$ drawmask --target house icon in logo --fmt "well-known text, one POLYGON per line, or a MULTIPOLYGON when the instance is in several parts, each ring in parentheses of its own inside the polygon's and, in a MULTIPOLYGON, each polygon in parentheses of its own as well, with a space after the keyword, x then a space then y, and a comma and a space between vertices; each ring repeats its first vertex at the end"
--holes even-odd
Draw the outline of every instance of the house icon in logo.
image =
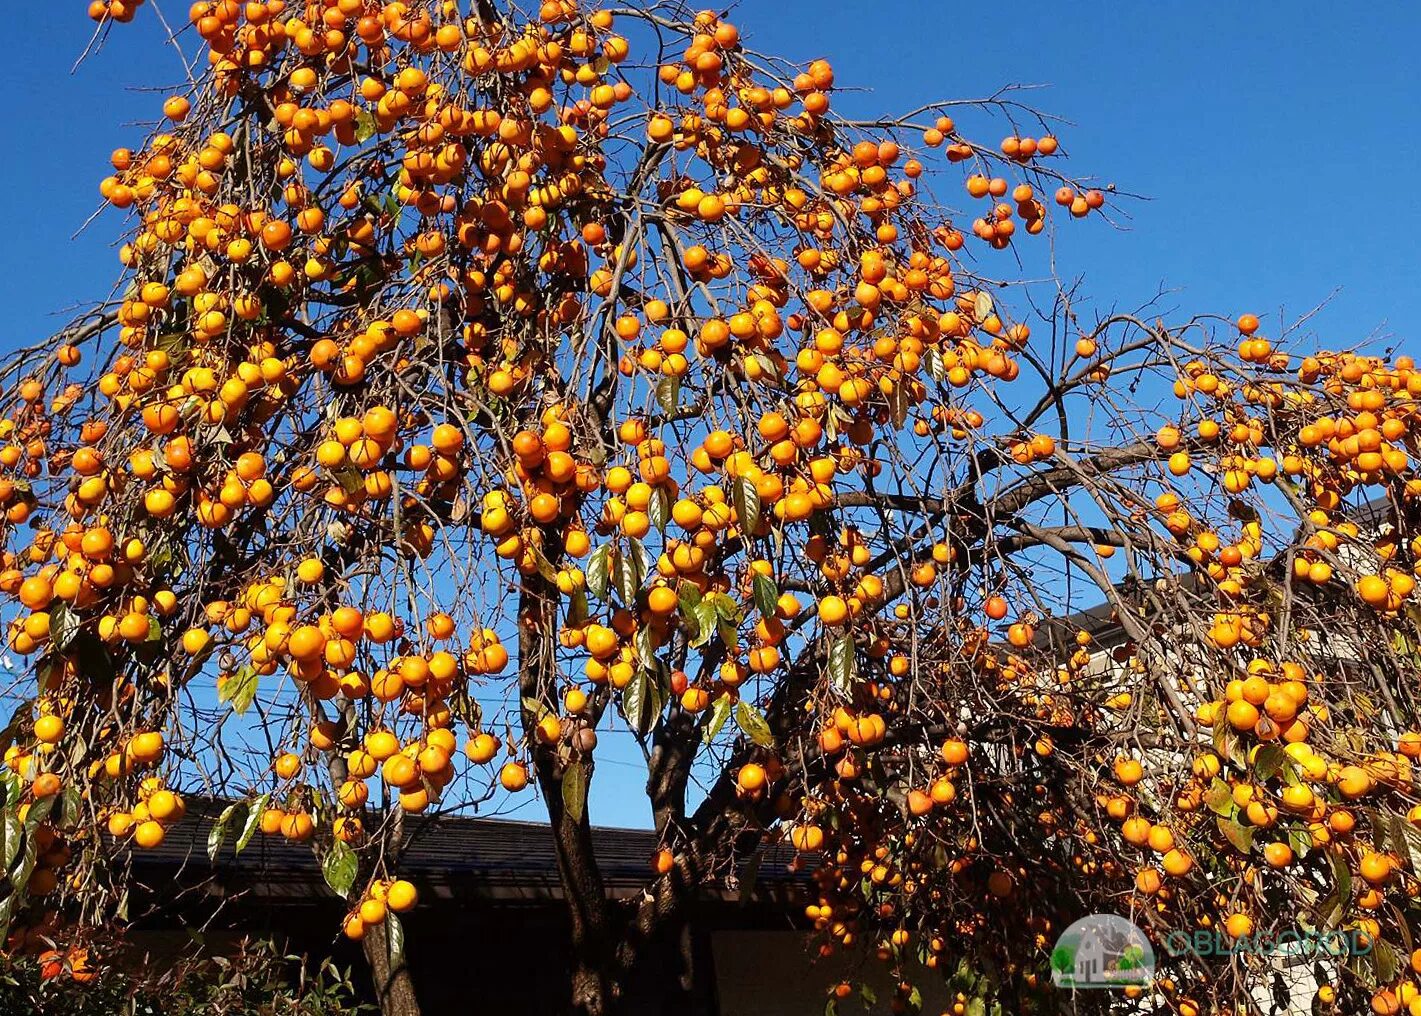
POLYGON ((1113 915, 1096 914, 1077 920, 1062 933, 1051 955, 1051 971, 1053 983, 1060 987, 1076 989, 1104 989, 1148 984, 1154 975, 1155 961, 1153 949, 1143 931, 1127 919, 1113 915))

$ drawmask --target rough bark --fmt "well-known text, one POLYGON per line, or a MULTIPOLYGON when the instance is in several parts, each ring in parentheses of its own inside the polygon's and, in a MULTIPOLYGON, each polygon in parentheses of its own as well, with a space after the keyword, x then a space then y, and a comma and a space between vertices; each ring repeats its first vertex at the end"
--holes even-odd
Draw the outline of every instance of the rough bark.
POLYGON ((420 1016, 421 1011, 404 955, 392 956, 387 923, 369 926, 362 941, 363 951, 369 965, 376 996, 382 1016, 420 1016))
MULTIPOLYGON (((525 736, 536 745, 533 755, 535 775, 546 807, 569 918, 573 959, 572 1002, 575 1009, 591 1016, 605 1016, 614 1010, 620 987, 612 973, 616 941, 612 908, 595 858, 588 810, 585 804, 577 815, 565 806, 563 792, 564 763, 550 747, 537 744, 536 731, 537 716, 525 706, 522 717, 525 736)), ((556 710, 551 604, 555 601, 541 576, 526 578, 519 605, 520 692, 524 701, 538 702, 556 710)), ((584 778, 591 781, 591 759, 584 761, 584 778)))

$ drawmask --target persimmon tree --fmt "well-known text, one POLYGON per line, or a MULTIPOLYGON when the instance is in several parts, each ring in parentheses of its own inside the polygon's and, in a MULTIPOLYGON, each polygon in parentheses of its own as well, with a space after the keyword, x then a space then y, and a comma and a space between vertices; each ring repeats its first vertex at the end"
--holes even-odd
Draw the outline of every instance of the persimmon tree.
MULTIPOLYGON (((126 224, 121 295, 4 362, 0 459, 10 648, 26 661, 6 748, 4 916, 15 948, 53 947, 121 914, 128 857, 159 844, 194 792, 226 802, 209 841, 214 855, 263 834, 310 842, 366 951, 385 1012, 417 1012, 397 915, 417 904, 399 853, 412 824, 534 793, 546 809, 568 905, 575 1009, 611 1013, 652 942, 677 942, 697 892, 736 877, 765 845, 788 841, 818 896, 807 912, 823 952, 867 949, 899 977, 894 1011, 920 1007, 920 975, 946 977, 954 1012, 1053 1012, 1051 944, 1071 920, 1096 911, 1129 916, 1161 946, 1155 983, 1104 997, 1121 1012, 1262 1012, 1282 988, 1266 956, 1162 949, 1170 931, 1216 929, 1226 943, 1301 927, 1357 931, 1368 956, 1320 958, 1313 1003, 1347 1012, 1416 1010, 1411 947, 1418 835, 1410 759, 1418 753, 1415 428, 1421 379, 1411 359, 1313 347, 1299 328, 1264 329, 1257 318, 1098 312, 1053 274, 1055 233, 1106 220, 1106 193, 1073 180, 1048 122, 1006 92, 864 121, 836 113, 834 70, 756 52, 725 17, 668 2, 595 10, 556 0, 527 11, 500 2, 196 2, 175 42, 204 67, 138 148, 117 151, 100 194, 126 224), (599 732, 629 730, 646 750, 646 795, 661 844, 637 899, 609 899, 590 835, 599 732)), ((92 3, 101 34, 134 16, 137 2, 92 3)))

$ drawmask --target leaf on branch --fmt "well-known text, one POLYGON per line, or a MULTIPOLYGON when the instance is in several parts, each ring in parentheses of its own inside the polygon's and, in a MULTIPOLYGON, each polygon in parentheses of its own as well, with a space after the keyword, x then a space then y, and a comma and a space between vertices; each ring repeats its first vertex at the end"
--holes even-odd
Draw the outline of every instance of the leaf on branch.
POLYGON ((650 627, 644 625, 638 628, 634 636, 634 647, 639 664, 643 667, 649 669, 655 665, 655 655, 654 636, 650 627))
POLYGON ((706 644, 717 629, 719 617, 712 600, 705 599, 697 603, 693 611, 697 622, 697 633, 690 643, 690 648, 698 648, 706 644))
POLYGON ((670 689, 663 684, 662 669, 659 664, 651 668, 644 667, 639 669, 623 691, 622 702, 624 714, 630 727, 639 734, 646 734, 655 728, 665 708, 670 689))
POLYGON ((1233 846, 1242 853, 1248 853, 1251 849, 1255 831, 1254 827, 1246 827, 1235 820, 1220 816, 1215 819, 1219 829, 1233 846))
POLYGON ((829 674, 832 686, 841 694, 847 696, 851 694, 856 671, 853 639, 851 635, 844 634, 836 637, 831 643, 828 656, 829 674))
POLYGON ((555 583, 557 576, 556 570, 541 549, 534 544, 528 544, 533 556, 536 569, 543 579, 551 583, 555 583))
POLYGON ((754 483, 745 476, 734 479, 731 490, 732 504, 737 516, 739 528, 747 535, 757 529, 760 521, 760 500, 754 483))
POLYGON ((1287 762, 1287 755, 1281 746, 1275 743, 1268 743, 1259 747, 1254 759, 1253 767, 1256 778, 1261 782, 1265 781, 1279 772, 1287 762))
POLYGON ((732 712, 732 702, 729 693, 722 693, 715 701, 709 721, 702 733, 703 743, 710 744, 720 731, 732 712))
POLYGON ((266 809, 270 799, 270 794, 263 794, 250 804, 241 832, 236 842, 234 852, 237 856, 247 847, 260 824, 261 816, 266 809))
POLYGON ((252 666, 247 665, 240 668, 218 687, 218 701, 230 703, 233 711, 239 715, 244 714, 254 700, 258 686, 258 674, 252 666))
POLYGON ((332 475, 347 495, 352 495, 364 489, 364 480, 362 474, 351 465, 332 471, 332 475))
POLYGON ((610 543, 601 545, 590 555, 585 571, 586 587, 589 592, 598 599, 605 602, 608 594, 611 559, 613 548, 610 543))
POLYGON ((735 718, 738 726, 756 744, 763 747, 772 747, 774 743, 774 737, 764 717, 759 710, 742 699, 737 705, 735 711, 735 718))
POLYGON ((912 405, 907 386, 902 384, 897 384, 889 397, 889 405, 891 421, 895 429, 901 429, 905 424, 912 405))
POLYGON ((649 520, 654 528, 659 532, 664 532, 670 517, 670 493, 664 488, 659 487, 654 490, 647 507, 649 520))
POLYGON ((777 586, 773 578, 756 573, 752 581, 752 590, 754 602, 762 617, 768 620, 775 616, 779 595, 777 586))
POLYGON ((396 969, 403 964, 405 947, 405 935, 403 926, 397 914, 391 912, 387 914, 385 923, 388 947, 389 964, 392 969, 396 969))
POLYGON ((1204 796, 1204 802, 1214 813, 1231 819, 1237 811, 1237 806, 1233 799, 1229 785, 1219 778, 1215 777, 1204 796))
POLYGON ((8 811, 4 816, 3 827, 3 853, 0 853, 0 867, 5 873, 10 871, 22 845, 24 829, 23 824, 17 815, 8 811))
POLYGON ((244 806, 242 801, 230 805, 222 811, 209 833, 207 840, 207 852, 210 862, 215 862, 219 852, 228 832, 230 822, 237 809, 244 806))
POLYGON ((26 813, 25 822, 26 831, 32 831, 48 818, 53 809, 56 798, 51 796, 36 800, 26 813))
POLYGON ((722 618, 717 621, 716 629, 721 639, 732 652, 738 648, 738 632, 737 625, 732 621, 722 618))
POLYGON ((348 896, 354 883, 358 868, 358 858, 352 849, 341 840, 335 839, 331 848, 322 859, 321 863, 323 876, 328 886, 342 899, 348 896))
POLYGON ((61 652, 65 651, 72 642, 79 629, 79 620, 66 605, 61 604, 52 611, 50 623, 51 631, 51 640, 55 648, 61 652))
POLYGON ((678 409, 681 381, 679 377, 671 376, 664 376, 655 383, 655 396, 658 403, 667 414, 674 414, 678 409))
POLYGON ((571 628, 579 627, 589 618, 589 606, 585 587, 574 590, 568 601, 567 620, 567 626, 571 628))
POLYGON ((357 143, 362 143, 370 139, 376 132, 376 123, 372 114, 363 107, 357 107, 356 117, 355 138, 357 143))
POLYGON ((934 380, 940 382, 945 378, 947 373, 944 358, 940 349, 936 344, 927 348, 925 356, 927 371, 934 380))
POLYGON ((587 779, 582 762, 571 762, 563 772, 561 783, 561 789, 563 804, 567 812, 576 822, 581 822, 584 816, 587 792, 587 779))
POLYGON ((1392 982, 1396 977, 1401 965, 1400 960, 1395 950, 1390 944, 1379 938, 1374 938, 1371 953, 1378 982, 1384 984, 1392 982))
POLYGON ((635 601, 645 576, 643 554, 640 542, 635 539, 630 539, 628 553, 618 553, 614 559, 612 568, 615 585, 624 605, 631 606, 635 601))
POLYGON ((84 797, 84 793, 77 783, 71 783, 65 788, 60 801, 60 826, 66 828, 78 823, 80 816, 84 797))

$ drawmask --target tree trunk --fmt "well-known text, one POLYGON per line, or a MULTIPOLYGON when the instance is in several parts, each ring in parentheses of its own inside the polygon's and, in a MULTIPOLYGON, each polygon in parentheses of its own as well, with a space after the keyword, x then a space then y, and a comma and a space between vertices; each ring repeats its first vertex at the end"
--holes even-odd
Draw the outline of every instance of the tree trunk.
POLYGON ((368 926, 362 942, 363 951, 369 965, 377 999, 382 1016, 420 1016, 421 1011, 410 974, 402 952, 400 956, 391 956, 387 922, 368 926))
MULTIPOLYGON (((563 887, 570 923, 572 955, 572 1002, 574 1009, 590 1016, 604 1016, 613 1011, 620 988, 613 975, 616 939, 612 911, 594 853, 586 799, 576 815, 565 806, 563 792, 563 765, 554 749, 538 743, 535 733, 537 718, 526 706, 522 712, 524 735, 532 746, 534 770, 548 815, 560 879, 563 887)), ((523 700, 539 702, 553 710, 557 709, 554 649, 551 632, 555 619, 549 616, 556 598, 549 584, 539 574, 525 577, 519 605, 519 642, 520 692, 523 700)), ((591 759, 584 761, 584 779, 591 782, 591 759)))

